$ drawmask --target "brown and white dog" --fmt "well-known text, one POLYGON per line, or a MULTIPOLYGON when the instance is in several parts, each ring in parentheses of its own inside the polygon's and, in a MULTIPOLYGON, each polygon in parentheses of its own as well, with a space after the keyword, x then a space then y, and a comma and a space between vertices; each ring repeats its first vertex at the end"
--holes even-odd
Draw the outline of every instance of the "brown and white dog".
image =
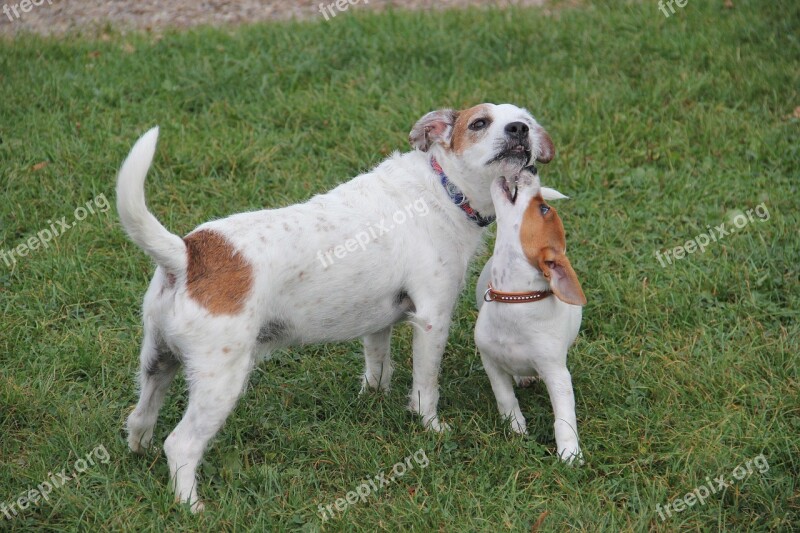
POLYGON ((304 203, 283 208, 242 213, 202 224, 183 238, 168 231, 146 208, 143 184, 156 147, 157 127, 140 138, 121 167, 117 183, 117 204, 121 221, 131 239, 156 261, 157 267, 143 303, 144 336, 140 359, 140 399, 127 421, 129 448, 138 453, 151 443, 156 419, 168 387, 181 364, 189 383, 189 401, 184 417, 163 443, 177 500, 190 503, 194 512, 202 508, 196 492, 195 470, 210 439, 217 433, 235 404, 256 361, 285 346, 363 338, 366 363, 363 386, 386 391, 393 371, 389 350, 392 325, 407 319, 416 324, 413 340, 413 379, 409 406, 429 428, 439 431, 446 427, 437 419, 438 375, 451 321, 451 314, 470 262, 494 213, 489 187, 498 176, 516 176, 529 161, 550 161, 554 150, 550 138, 526 110, 512 105, 483 104, 460 112, 448 109, 431 112, 420 119, 410 133, 411 153, 395 154, 370 171, 304 203), (370 229, 371 239, 356 239, 370 229), (414 215, 410 206, 426 206, 414 215))
POLYGON ((526 434, 526 424, 513 389, 513 380, 520 384, 531 381, 528 376, 536 375, 543 380, 549 393, 555 417, 554 425, 558 456, 566 461, 581 460, 571 376, 566 366, 568 349, 578 335, 586 299, 576 275, 567 257, 564 227, 558 214, 545 200, 567 198, 556 191, 540 186, 538 175, 526 169, 519 177, 516 186, 504 178, 497 178, 490 188, 497 216, 497 235, 493 255, 483 269, 476 288, 476 302, 480 311, 475 330, 475 338, 501 414, 510 419, 511 429, 520 434, 526 434))

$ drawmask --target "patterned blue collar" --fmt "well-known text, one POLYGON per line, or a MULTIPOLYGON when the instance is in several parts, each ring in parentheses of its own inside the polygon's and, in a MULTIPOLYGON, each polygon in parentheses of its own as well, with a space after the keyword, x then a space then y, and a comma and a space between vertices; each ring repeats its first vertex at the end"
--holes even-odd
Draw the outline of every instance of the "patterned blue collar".
POLYGON ((484 217, 471 207, 468 200, 460 189, 448 179, 442 168, 435 158, 431 157, 430 162, 432 169, 436 172, 440 179, 441 183, 451 200, 464 211, 468 218, 475 222, 480 227, 486 227, 495 221, 496 217, 492 215, 484 217))

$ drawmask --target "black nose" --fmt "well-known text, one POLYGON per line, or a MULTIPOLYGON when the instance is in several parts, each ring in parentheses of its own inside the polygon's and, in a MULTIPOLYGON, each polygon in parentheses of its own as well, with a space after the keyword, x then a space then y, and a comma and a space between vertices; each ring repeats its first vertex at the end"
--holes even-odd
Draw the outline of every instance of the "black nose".
POLYGON ((510 136, 517 139, 521 140, 526 138, 529 132, 529 126, 522 122, 513 122, 508 124, 505 128, 505 132, 510 136))

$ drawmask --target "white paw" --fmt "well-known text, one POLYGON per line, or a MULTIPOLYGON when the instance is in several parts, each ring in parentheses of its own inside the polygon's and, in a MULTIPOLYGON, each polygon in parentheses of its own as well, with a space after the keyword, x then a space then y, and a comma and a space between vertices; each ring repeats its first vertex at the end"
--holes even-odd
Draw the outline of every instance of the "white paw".
POLYGON ((441 433, 446 432, 451 430, 451 426, 449 424, 439 421, 437 416, 425 422, 423 422, 426 429, 437 433, 441 433))
POLYGON ((512 418, 510 422, 510 427, 513 432, 522 435, 527 435, 526 421, 523 419, 512 418))
POLYGON ((146 450, 151 446, 152 440, 152 431, 148 432, 130 432, 128 438, 128 444, 129 448, 132 452, 140 455, 145 454, 146 450))
POLYGON ((191 505, 190 509, 193 514, 197 514, 202 512, 205 510, 205 506, 203 502, 201 500, 197 500, 191 505))
POLYGON ((378 381, 370 382, 366 375, 362 375, 362 385, 358 395, 362 395, 370 391, 379 391, 385 394, 388 394, 390 388, 389 383, 379 383, 378 381))
POLYGON ((560 451, 558 452, 559 459, 569 465, 578 466, 582 465, 585 463, 582 452, 577 443, 559 446, 560 451))
POLYGON ((174 497, 174 502, 181 504, 189 505, 189 509, 192 514, 197 514, 202 512, 205 510, 205 506, 203 502, 198 498, 196 494, 192 494, 182 497, 176 494, 174 497))

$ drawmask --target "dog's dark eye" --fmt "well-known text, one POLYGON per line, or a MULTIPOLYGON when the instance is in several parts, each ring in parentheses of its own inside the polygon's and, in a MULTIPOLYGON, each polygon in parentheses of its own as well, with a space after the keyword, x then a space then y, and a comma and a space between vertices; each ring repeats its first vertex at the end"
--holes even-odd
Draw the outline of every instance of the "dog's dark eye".
POLYGON ((543 216, 547 214, 550 210, 550 206, 549 206, 546 204, 541 204, 540 207, 540 211, 543 216))
POLYGON ((484 119, 478 119, 474 121, 469 125, 469 129, 470 129, 474 131, 480 130, 484 128, 488 125, 488 121, 484 119))

